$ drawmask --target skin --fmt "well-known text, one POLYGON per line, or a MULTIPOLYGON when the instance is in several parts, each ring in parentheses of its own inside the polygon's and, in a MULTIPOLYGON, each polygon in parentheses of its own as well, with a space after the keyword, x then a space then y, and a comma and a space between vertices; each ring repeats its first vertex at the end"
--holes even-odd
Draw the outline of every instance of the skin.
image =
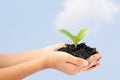
POLYGON ((52 68, 60 71, 65 73, 69 75, 74 75, 80 72, 85 71, 93 70, 94 69, 100 65, 100 60, 101 56, 100 53, 96 54, 92 56, 88 59, 86 60, 76 57, 73 56, 67 53, 58 51, 56 50, 62 47, 65 47, 65 44, 61 43, 59 44, 55 44, 57 45, 50 46, 43 48, 31 51, 22 52, 14 54, 0 54, 0 80, 20 80, 34 73, 45 69, 52 68))

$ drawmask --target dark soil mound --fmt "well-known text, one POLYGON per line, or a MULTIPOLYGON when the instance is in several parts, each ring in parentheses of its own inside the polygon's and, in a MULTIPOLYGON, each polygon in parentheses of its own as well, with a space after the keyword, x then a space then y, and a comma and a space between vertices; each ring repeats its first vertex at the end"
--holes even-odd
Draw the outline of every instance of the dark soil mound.
POLYGON ((95 50, 97 49, 96 48, 92 48, 88 46, 84 43, 80 43, 82 44, 78 44, 76 49, 74 45, 75 44, 66 44, 66 47, 64 47, 57 50, 59 51, 63 51, 71 54, 71 55, 85 59, 89 58, 90 56, 95 54, 99 52, 95 50))

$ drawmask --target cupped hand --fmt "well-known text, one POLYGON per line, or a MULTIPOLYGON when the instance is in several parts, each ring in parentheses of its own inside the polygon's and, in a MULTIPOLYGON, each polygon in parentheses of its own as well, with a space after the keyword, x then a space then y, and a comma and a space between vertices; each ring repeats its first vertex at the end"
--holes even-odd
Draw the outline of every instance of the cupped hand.
POLYGON ((63 72, 67 74, 71 75, 78 74, 76 73, 80 72, 81 69, 87 66, 88 66, 88 61, 77 57, 75 57, 69 54, 64 52, 63 52, 58 51, 54 52, 48 55, 46 60, 47 62, 47 67, 49 68, 53 68, 63 72))
POLYGON ((42 53, 48 54, 52 52, 57 51, 57 49, 64 47, 65 47, 65 44, 63 43, 59 43, 57 44, 43 48, 41 49, 42 53))
POLYGON ((101 65, 100 64, 101 55, 102 54, 98 53, 91 56, 91 57, 86 60, 89 62, 89 65, 87 66, 80 70, 85 71, 87 71, 92 70, 101 65))
POLYGON ((60 43, 52 46, 50 46, 43 48, 44 53, 48 53, 46 54, 50 53, 49 56, 49 63, 50 61, 49 68, 51 64, 52 66, 50 67, 58 70, 59 70, 68 74, 75 74, 82 71, 87 71, 95 69, 96 67, 100 66, 100 62, 101 54, 99 53, 93 55, 89 58, 86 60, 76 57, 73 56, 68 53, 59 51, 56 50, 62 47, 65 47, 65 44, 64 43, 60 43), (88 62, 88 64, 84 66, 84 63, 82 66, 82 62, 84 62, 84 60, 87 64, 88 62))

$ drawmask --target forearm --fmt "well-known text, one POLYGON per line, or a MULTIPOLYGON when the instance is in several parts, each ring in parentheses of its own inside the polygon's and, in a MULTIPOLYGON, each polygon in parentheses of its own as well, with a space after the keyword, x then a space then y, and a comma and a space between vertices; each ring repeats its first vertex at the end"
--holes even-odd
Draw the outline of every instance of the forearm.
POLYGON ((47 58, 44 57, 40 59, 31 60, 33 61, 26 62, 16 65, 9 67, 5 67, 7 68, 0 69, 0 80, 19 80, 24 78, 40 70, 42 70, 48 67, 47 66, 46 64, 47 64, 45 59, 47 58))
POLYGON ((30 61, 34 59, 40 58, 47 55, 52 52, 53 52, 61 47, 65 46, 65 44, 61 43, 62 44, 58 44, 51 46, 50 46, 43 48, 35 50, 23 52, 12 54, 0 54, 0 68, 11 66, 25 62, 30 61))
POLYGON ((16 53, 14 54, 0 54, 0 68, 14 65, 28 61, 30 61, 34 59, 40 58, 48 54, 48 53, 43 52, 43 49, 39 49, 37 50, 29 51, 16 53))

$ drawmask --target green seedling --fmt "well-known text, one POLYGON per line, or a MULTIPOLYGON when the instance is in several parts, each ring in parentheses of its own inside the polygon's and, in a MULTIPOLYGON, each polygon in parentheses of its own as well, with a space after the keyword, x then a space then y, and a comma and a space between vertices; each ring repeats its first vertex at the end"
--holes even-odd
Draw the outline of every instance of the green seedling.
POLYGON ((77 48, 77 44, 83 39, 86 34, 88 30, 88 28, 84 28, 80 30, 79 30, 77 34, 78 35, 74 35, 72 34, 68 31, 64 29, 59 29, 59 31, 70 38, 74 43, 75 48, 77 48))

